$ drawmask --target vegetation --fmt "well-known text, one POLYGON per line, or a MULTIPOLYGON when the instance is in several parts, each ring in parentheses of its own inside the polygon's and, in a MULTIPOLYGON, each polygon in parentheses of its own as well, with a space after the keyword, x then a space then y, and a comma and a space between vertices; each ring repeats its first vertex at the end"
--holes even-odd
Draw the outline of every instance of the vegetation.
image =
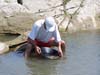
MULTIPOLYGON (((66 32, 68 29, 69 23, 70 25, 72 18, 73 20, 73 16, 75 16, 78 12, 78 11, 82 6, 83 8, 83 2, 86 0, 82 0, 79 6, 76 11, 72 14, 70 14, 70 18, 67 26, 65 29, 66 32)), ((65 16, 63 20, 61 21, 64 21, 65 20, 67 15, 68 15, 66 9, 66 4, 71 0, 63 0, 64 13, 65 16)), ((70 9, 70 8, 69 7, 69 9, 70 9)))
POLYGON ((71 0, 63 0, 63 1, 64 13, 65 17, 67 15, 66 8, 66 4, 71 0))

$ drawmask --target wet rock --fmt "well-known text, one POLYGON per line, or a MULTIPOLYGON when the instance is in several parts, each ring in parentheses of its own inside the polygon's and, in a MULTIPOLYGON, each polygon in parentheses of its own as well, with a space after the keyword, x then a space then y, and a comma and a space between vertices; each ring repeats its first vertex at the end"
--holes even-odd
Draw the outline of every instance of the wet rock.
POLYGON ((0 54, 1 54, 5 53, 9 51, 9 46, 7 44, 0 42, 0 54))
POLYGON ((9 45, 10 48, 15 47, 27 42, 27 34, 22 34, 20 35, 16 38, 13 40, 12 40, 5 42, 8 46, 9 45))

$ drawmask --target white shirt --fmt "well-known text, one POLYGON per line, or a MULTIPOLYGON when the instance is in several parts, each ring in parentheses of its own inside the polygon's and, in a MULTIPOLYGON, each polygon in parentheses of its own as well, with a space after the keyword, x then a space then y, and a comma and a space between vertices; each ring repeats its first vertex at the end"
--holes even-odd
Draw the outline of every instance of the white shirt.
POLYGON ((47 32, 47 31, 44 27, 44 20, 39 20, 36 22, 35 23, 32 28, 32 30, 29 34, 28 37, 32 39, 33 40, 37 39, 46 43, 47 42, 48 42, 50 38, 54 37, 56 42, 62 41, 61 40, 60 33, 59 33, 57 25, 56 24, 56 28, 55 31, 51 32, 47 32))

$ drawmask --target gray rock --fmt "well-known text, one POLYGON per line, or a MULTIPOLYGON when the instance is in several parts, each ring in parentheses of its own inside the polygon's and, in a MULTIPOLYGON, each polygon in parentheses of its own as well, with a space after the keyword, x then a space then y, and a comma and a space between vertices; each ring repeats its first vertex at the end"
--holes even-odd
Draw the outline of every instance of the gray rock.
POLYGON ((0 4, 0 33, 10 33, 17 34, 15 33, 19 34, 17 33, 21 34, 31 29, 32 25, 34 21, 33 18, 34 18, 32 12, 31 13, 28 9, 21 5, 16 3, 8 3, 6 4, 0 4))
POLYGON ((100 24, 99 20, 100 21, 99 15, 100 17, 100 14, 97 13, 100 13, 100 4, 99 6, 100 0, 95 0, 91 1, 93 0, 72 0, 68 2, 66 6, 66 9, 73 7, 75 8, 71 9, 70 9, 66 11, 68 13, 72 15, 73 15, 73 17, 69 26, 69 30, 75 30, 75 31, 79 30, 83 30, 96 29, 100 28, 100 27, 98 27, 99 22, 100 24), (83 1, 82 5, 81 3, 83 1), (81 8, 80 5, 80 3, 81 4, 81 8))
POLYGON ((68 31, 86 30, 91 29, 98 29, 99 25, 98 26, 99 18, 98 18, 100 15, 97 13, 100 13, 100 4, 99 6, 100 0, 92 0, 94 1, 90 0, 68 0, 65 5, 64 5, 62 0, 48 0, 50 1, 46 0, 23 0, 23 5, 17 4, 17 2, 13 0, 8 0, 8 3, 4 0, 2 1, 4 5, 1 4, 0 6, 1 10, 0 10, 4 15, 5 16, 0 18, 2 19, 0 21, 5 20, 1 23, 3 24, 3 28, 2 30, 0 29, 1 31, 5 30, 5 32, 10 32, 9 30, 11 30, 11 32, 15 33, 16 33, 17 30, 19 33, 25 32, 23 31, 31 29, 31 25, 33 24, 33 18, 32 20, 33 16, 32 15, 34 15, 34 18, 41 17, 43 18, 47 16, 55 16, 55 18, 59 27, 65 29, 68 25, 68 31), (65 19, 64 12, 65 10, 67 14, 66 18, 65 19), (5 28, 4 25, 9 25, 10 27, 5 28), (72 15, 72 17, 71 22, 70 19, 70 15, 72 15), (27 24, 29 28, 24 28, 24 27, 28 27, 27 26, 27 24), (14 30, 13 31, 10 29, 14 28, 14 30), (20 30, 19 26, 22 26, 20 30), (26 25, 26 26, 23 27, 23 25, 26 25), (83 3, 80 2, 84 1, 83 2, 83 3), (24 15, 21 14, 25 13, 24 14, 24 15), (28 13, 27 15, 25 14, 28 13), (20 16, 19 14, 20 12, 20 16), (68 22, 70 21, 70 23, 68 22), (30 13, 31 11, 31 14, 30 13), (22 29, 22 32, 21 31, 22 29))

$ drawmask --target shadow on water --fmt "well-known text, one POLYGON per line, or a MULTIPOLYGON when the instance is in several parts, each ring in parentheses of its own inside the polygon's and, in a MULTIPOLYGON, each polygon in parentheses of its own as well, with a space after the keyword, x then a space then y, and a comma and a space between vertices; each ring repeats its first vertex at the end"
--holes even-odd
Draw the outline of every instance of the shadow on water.
POLYGON ((97 31, 88 31, 80 32, 69 34, 65 33, 61 33, 61 35, 67 44, 66 52, 64 56, 64 58, 57 60, 48 60, 44 59, 34 58, 27 60, 23 58, 25 57, 16 54, 13 52, 8 53, 0 56, 0 75, 100 75, 100 67, 99 69, 100 59, 100 30, 95 30, 97 31))

